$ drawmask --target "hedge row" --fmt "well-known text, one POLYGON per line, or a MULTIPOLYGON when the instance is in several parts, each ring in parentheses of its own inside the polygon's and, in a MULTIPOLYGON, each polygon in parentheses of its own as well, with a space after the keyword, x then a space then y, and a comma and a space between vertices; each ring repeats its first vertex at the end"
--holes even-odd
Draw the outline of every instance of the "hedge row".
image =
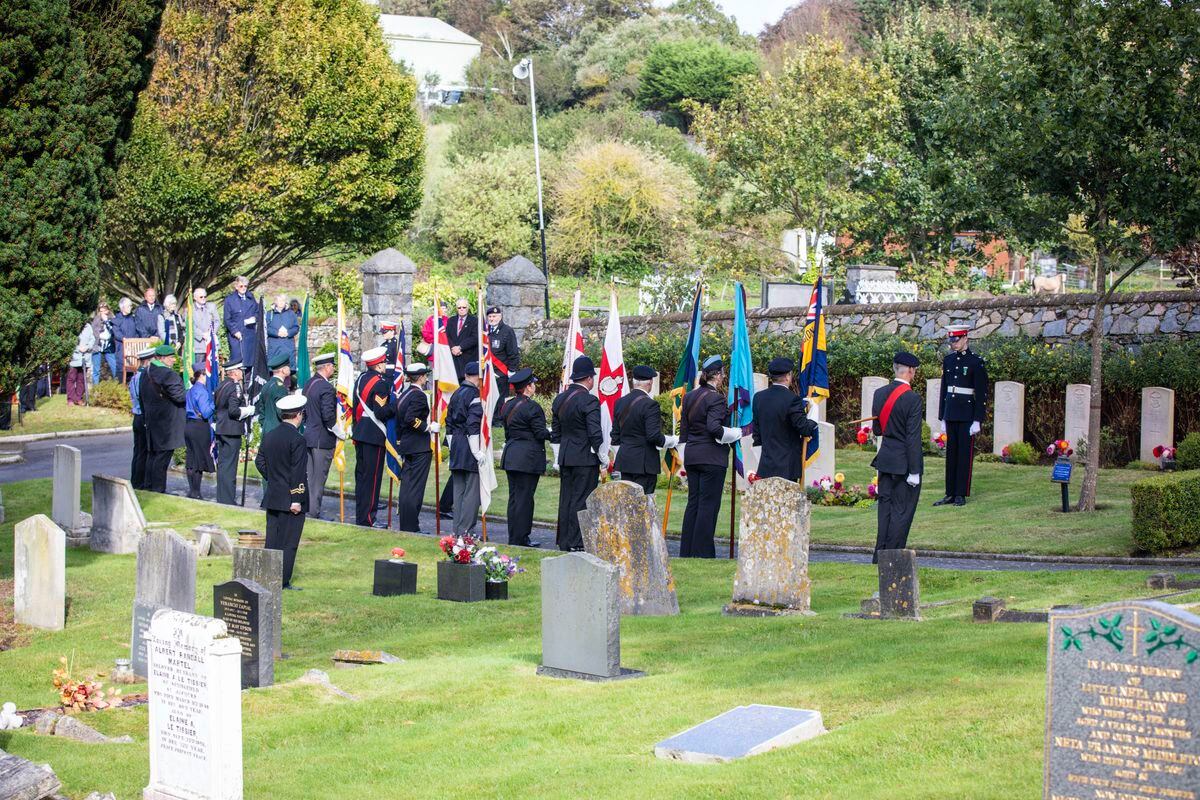
POLYGON ((1133 538, 1137 549, 1152 552, 1170 551, 1200 545, 1200 472, 1195 470, 1151 477, 1136 481, 1131 486, 1133 522, 1132 526, 1133 538))

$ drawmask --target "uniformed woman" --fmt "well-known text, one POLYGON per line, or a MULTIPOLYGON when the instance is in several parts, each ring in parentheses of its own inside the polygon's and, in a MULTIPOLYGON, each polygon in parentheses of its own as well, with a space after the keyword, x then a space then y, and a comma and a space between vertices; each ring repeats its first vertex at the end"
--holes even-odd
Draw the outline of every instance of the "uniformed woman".
POLYGON ((509 545, 532 546, 529 538, 533 519, 535 492, 540 479, 546 468, 545 444, 551 436, 543 409, 533 398, 536 388, 536 381, 531 370, 526 368, 512 373, 509 380, 515 394, 501 408, 497 419, 506 431, 505 445, 501 455, 501 466, 507 474, 509 491, 507 514, 509 545))
POLYGON ((212 431, 211 424, 214 412, 214 404, 206 383, 205 366, 201 360, 193 364, 192 385, 186 396, 186 420, 184 434, 186 449, 186 468, 189 487, 188 497, 194 499, 202 499, 201 492, 202 473, 215 471, 215 466, 212 456, 212 431))

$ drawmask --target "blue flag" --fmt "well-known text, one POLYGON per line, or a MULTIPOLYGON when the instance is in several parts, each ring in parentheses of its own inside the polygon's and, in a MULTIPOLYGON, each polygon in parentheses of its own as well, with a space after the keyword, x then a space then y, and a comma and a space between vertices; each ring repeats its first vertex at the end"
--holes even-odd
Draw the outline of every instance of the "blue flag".
MULTIPOLYGON (((728 400, 730 416, 730 426, 743 428, 743 435, 748 435, 752 429, 753 419, 752 399, 754 392, 753 368, 746 316, 745 290, 741 283, 735 283, 735 312, 729 372, 728 400)), ((743 452, 742 444, 740 440, 733 444, 734 469, 744 478, 757 467, 752 452, 743 452), (753 462, 747 467, 747 459, 753 462)))
POLYGON ((673 416, 676 427, 681 419, 683 396, 695 386, 699 368, 701 338, 701 316, 703 283, 698 280, 693 301, 688 339, 681 357, 671 392, 673 408, 673 416))
MULTIPOLYGON (((394 416, 386 422, 386 452, 385 456, 386 468, 391 478, 395 481, 399 481, 401 461, 398 451, 398 438, 399 432, 398 421, 394 416)), ((406 337, 404 326, 400 324, 396 362, 394 366, 394 379, 390 391, 390 403, 395 403, 404 386, 404 369, 406 362, 406 337)))
MULTIPOLYGON (((822 279, 818 277, 809 304, 802 340, 799 375, 799 392, 801 396, 807 398, 810 406, 829 397, 829 383, 827 363, 827 349, 825 319, 822 301, 822 279)), ((805 455, 805 467, 810 466, 816 459, 819 449, 819 437, 813 437, 808 440, 805 455)))

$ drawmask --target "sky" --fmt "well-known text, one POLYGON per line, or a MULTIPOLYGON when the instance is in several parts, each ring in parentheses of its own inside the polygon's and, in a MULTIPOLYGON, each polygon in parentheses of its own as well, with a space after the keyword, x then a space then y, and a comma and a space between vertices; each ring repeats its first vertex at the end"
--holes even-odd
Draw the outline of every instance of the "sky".
MULTIPOLYGON (((797 3, 800 0, 718 0, 724 12, 736 18, 740 28, 745 33, 757 35, 766 24, 776 22, 788 7, 797 3)), ((656 0, 656 5, 663 6, 670 5, 671 0, 656 0)))

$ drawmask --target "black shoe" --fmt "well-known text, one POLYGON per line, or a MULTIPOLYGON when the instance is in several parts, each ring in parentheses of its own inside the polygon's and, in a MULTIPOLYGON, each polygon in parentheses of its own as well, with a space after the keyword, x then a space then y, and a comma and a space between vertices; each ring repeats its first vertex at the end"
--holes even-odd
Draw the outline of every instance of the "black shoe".
POLYGON ((377 521, 372 524, 372 528, 381 529, 388 529, 389 527, 385 522, 377 521))
POLYGON ((453 519, 453 511, 442 510, 440 514, 441 518, 446 519, 453 519))
POLYGON ((287 584, 282 587, 284 590, 299 591, 303 591, 303 587, 296 586, 291 584, 287 584))
POLYGON ((956 496, 953 500, 953 505, 957 507, 966 506, 966 498, 962 496, 956 496))
POLYGON ((955 499, 954 497, 947 495, 931 504, 935 507, 947 505, 953 503, 955 499))

